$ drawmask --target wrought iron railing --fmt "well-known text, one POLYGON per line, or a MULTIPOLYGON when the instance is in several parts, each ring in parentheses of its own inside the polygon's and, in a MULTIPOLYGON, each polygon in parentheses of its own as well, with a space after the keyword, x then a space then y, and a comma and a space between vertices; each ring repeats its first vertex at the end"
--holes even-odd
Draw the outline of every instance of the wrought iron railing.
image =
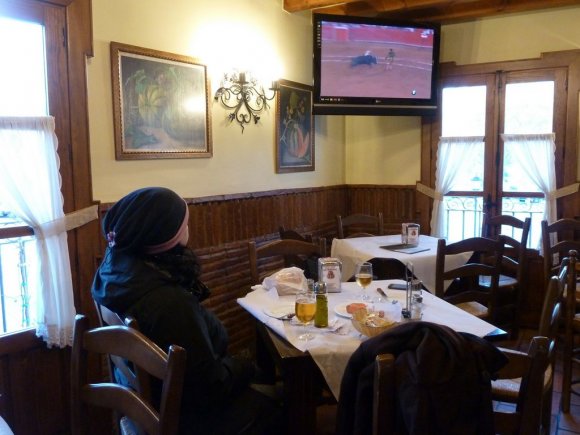
MULTIPOLYGON (((446 229, 448 236, 448 240, 452 242, 470 237, 479 236, 481 233, 483 214, 483 197, 453 196, 445 196, 444 203, 446 214, 446 229)), ((530 217, 531 221, 530 233, 528 239, 528 248, 537 248, 539 244, 541 236, 541 221, 544 215, 545 201, 543 198, 530 197, 504 197, 502 201, 502 214, 511 215, 521 220, 530 217)), ((502 230, 502 232, 515 238, 519 238, 520 234, 512 230, 502 230)))
MULTIPOLYGON (((14 332, 31 326, 31 318, 33 298, 31 292, 31 284, 29 280, 31 261, 35 261, 36 257, 34 242, 34 238, 30 236, 24 237, 0 238, 0 333, 14 332)), ((23 224, 19 219, 6 212, 0 212, 0 228, 4 228, 23 224)))

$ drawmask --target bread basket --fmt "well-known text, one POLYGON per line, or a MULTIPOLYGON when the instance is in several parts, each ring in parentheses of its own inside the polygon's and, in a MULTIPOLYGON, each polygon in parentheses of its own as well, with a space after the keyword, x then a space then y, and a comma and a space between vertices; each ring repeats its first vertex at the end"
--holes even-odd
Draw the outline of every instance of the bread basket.
POLYGON ((373 337, 397 325, 397 322, 380 317, 378 312, 368 312, 366 308, 361 308, 352 313, 352 323, 355 329, 360 333, 368 337, 373 337))

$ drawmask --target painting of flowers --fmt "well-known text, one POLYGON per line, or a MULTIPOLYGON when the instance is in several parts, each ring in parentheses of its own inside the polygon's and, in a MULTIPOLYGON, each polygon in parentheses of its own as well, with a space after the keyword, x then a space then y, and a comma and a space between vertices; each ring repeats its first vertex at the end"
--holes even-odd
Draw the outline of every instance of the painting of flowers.
POLYGON ((312 112, 312 87, 287 80, 280 80, 276 108, 276 172, 281 173, 311 171, 315 171, 314 126, 314 118, 312 112))
POLYGON ((212 151, 208 98, 209 86, 206 67, 192 58, 124 44, 111 42, 111 57, 113 80, 113 105, 115 129, 116 156, 118 160, 129 159, 173 158, 211 157, 212 151))

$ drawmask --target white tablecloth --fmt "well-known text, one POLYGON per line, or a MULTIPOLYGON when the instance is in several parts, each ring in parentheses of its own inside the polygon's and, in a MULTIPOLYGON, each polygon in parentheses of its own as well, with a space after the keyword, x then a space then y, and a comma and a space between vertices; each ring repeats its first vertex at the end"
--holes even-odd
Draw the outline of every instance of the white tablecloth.
MULTIPOLYGON (((398 260, 403 264, 412 263, 414 268, 414 273, 432 293, 435 293, 435 268, 438 238, 424 235, 420 236, 418 247, 427 250, 411 254, 389 250, 380 247, 401 243, 401 235, 337 239, 333 239, 330 256, 341 259, 342 263, 342 277, 344 281, 349 280, 355 272, 356 263, 367 261, 373 258, 390 258, 398 260)), ((470 254, 459 254, 452 256, 448 256, 445 269, 458 267, 468 261, 470 254)))
MULTIPOLYGON (((316 335, 312 341, 299 341, 297 337, 303 331, 302 327, 291 321, 282 321, 266 315, 266 311, 282 306, 292 307, 294 302, 294 296, 279 297, 275 290, 267 291, 261 286, 257 286, 243 298, 238 298, 238 303, 257 319, 265 324, 300 350, 309 352, 320 369, 329 387, 338 400, 341 380, 348 361, 351 355, 366 337, 362 336, 353 328, 349 319, 336 315, 334 308, 338 305, 353 301, 359 301, 360 289, 355 283, 343 283, 341 292, 328 294, 329 318, 329 325, 346 325, 347 335, 340 335, 332 332, 332 328, 321 328, 309 327, 309 331, 316 335)), ((496 327, 442 300, 427 292, 423 292, 424 300, 423 320, 446 325, 459 332, 467 332, 482 337, 496 330, 496 327)), ((400 312, 405 300, 405 291, 386 289, 390 282, 405 282, 400 280, 374 281, 367 289, 368 294, 379 297, 376 288, 380 287, 387 293, 388 301, 373 304, 376 309, 385 311, 388 316, 400 321, 400 312)))

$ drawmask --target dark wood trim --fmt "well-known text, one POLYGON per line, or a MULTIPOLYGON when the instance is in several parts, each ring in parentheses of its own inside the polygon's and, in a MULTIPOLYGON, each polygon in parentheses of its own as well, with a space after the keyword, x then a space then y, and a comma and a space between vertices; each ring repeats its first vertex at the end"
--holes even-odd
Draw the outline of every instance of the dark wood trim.
POLYGON ((0 239, 6 239, 13 238, 30 236, 34 235, 34 231, 32 227, 24 226, 16 226, 14 227, 6 227, 0 228, 0 239))

